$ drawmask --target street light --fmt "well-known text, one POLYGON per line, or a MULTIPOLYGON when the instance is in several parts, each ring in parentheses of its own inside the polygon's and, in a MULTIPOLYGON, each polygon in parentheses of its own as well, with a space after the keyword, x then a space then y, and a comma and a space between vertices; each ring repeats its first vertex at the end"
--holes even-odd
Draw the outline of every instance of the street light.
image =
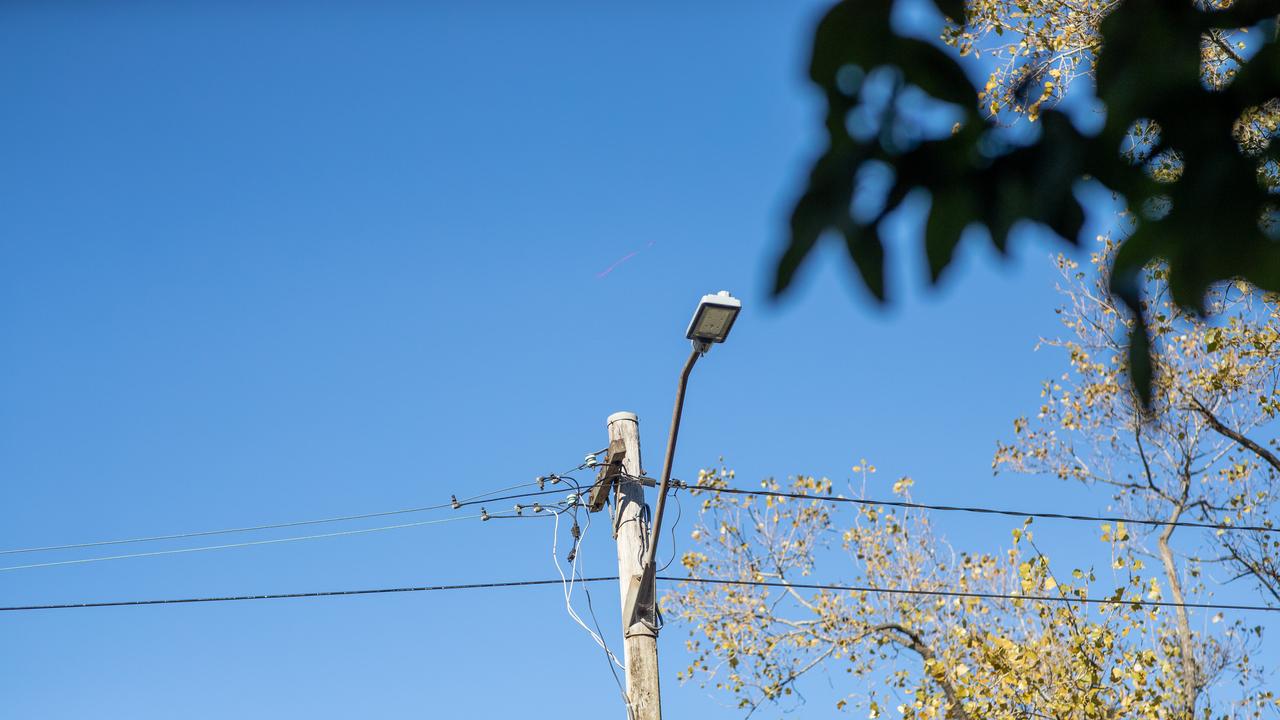
POLYGON ((694 342, 695 350, 700 350, 700 354, 705 354, 712 343, 722 343, 726 339, 741 308, 740 300, 731 296, 728 291, 721 291, 717 294, 703 296, 686 332, 686 337, 694 342))
POLYGON ((686 331, 686 337, 692 341, 693 349, 681 372, 652 524, 641 577, 633 578, 623 615, 624 628, 629 627, 636 619, 637 610, 653 608, 656 595, 654 591, 656 550, 659 537, 687 384, 692 369, 698 358, 707 353, 713 343, 722 343, 727 337, 741 309, 741 301, 725 291, 703 296, 686 331))

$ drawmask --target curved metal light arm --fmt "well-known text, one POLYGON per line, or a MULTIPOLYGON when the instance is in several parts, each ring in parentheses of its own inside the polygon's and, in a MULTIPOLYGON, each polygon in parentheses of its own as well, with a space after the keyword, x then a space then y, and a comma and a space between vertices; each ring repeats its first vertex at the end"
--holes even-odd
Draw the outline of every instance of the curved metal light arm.
POLYGON ((644 560, 640 591, 646 602, 657 596, 653 589, 656 553, 665 506, 665 501, 671 475, 686 389, 691 372, 697 360, 706 350, 706 345, 695 342, 694 348, 684 366, 680 376, 669 434, 653 517, 649 539, 644 560))

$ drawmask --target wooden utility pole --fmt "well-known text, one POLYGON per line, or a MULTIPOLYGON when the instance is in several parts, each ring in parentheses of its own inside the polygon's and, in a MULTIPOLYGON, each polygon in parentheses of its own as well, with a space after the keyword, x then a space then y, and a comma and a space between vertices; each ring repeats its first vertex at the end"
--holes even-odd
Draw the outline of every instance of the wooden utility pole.
MULTIPOLYGON (((644 513, 644 484, 638 479, 643 477, 637 415, 629 412, 619 412, 609 416, 607 423, 612 458, 622 473, 613 484, 616 494, 614 522, 622 606, 625 614, 628 604, 628 594, 632 595, 632 602, 643 572, 642 565, 648 549, 649 530, 644 513), (614 449, 622 449, 620 463, 614 449)), ((630 720, 660 720, 661 716, 657 645, 656 617, 652 607, 637 609, 635 622, 627 626, 628 618, 624 616, 624 655, 627 695, 630 706, 630 720)))

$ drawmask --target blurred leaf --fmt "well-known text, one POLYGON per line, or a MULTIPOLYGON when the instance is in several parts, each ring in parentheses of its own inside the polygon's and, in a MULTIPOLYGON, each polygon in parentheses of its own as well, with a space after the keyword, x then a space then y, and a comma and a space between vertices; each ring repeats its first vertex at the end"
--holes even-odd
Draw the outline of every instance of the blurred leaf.
POLYGON ((947 17, 956 22, 963 23, 966 19, 965 4, 964 0, 935 0, 935 3, 940 11, 947 17))
POLYGON ((875 298, 881 301, 885 300, 884 271, 884 247, 874 228, 859 231, 850 227, 845 233, 846 247, 851 259, 855 264, 865 285, 875 298))
MULTIPOLYGON (((1094 177, 1137 209, 1157 202, 1170 209, 1161 217, 1138 217, 1132 236, 1123 241, 1113 276, 1113 290, 1135 314, 1131 337, 1130 376, 1142 401, 1150 401, 1151 346, 1142 312, 1140 273, 1154 261, 1166 261, 1172 298, 1184 309, 1200 310, 1206 292, 1214 283, 1239 277, 1267 290, 1280 291, 1280 243, 1268 238, 1259 223, 1277 201, 1258 180, 1258 158, 1241 153, 1231 129, 1243 112, 1280 94, 1280 54, 1273 28, 1280 0, 1238 0, 1228 11, 1204 12, 1189 3, 1169 3, 1162 0, 1124 0, 1101 24, 1102 45, 1096 67, 1097 95, 1107 108, 1103 129, 1091 138, 1080 134, 1063 114, 1039 108, 1037 77, 1023 78, 1029 116, 1040 123, 1042 134, 1034 144, 1005 151, 993 150, 994 125, 978 109, 978 93, 955 58, 932 44, 895 35, 890 21, 892 2, 849 0, 835 4, 818 24, 809 76, 827 97, 826 148, 813 165, 807 185, 792 213, 790 242, 778 261, 775 294, 788 289, 798 268, 828 230, 843 236, 852 265, 875 298, 885 300, 884 253, 877 225, 910 192, 924 189, 934 199, 923 232, 917 239, 936 283, 950 264, 964 229, 975 222, 986 226, 993 246, 1004 252, 1010 230, 1020 219, 1040 223, 1067 241, 1077 242, 1085 215, 1073 191, 1084 177, 1094 177), (1237 71, 1225 87, 1209 88, 1202 77, 1202 36, 1215 27, 1238 27, 1266 21, 1271 32, 1260 34, 1267 43, 1237 71), (963 117, 948 138, 922 137, 916 119, 902 116, 895 100, 905 87, 916 87, 931 97, 959 107, 963 117), (874 218, 860 224, 851 214, 858 172, 868 162, 886 163, 895 172, 885 208, 874 218), (1134 122, 1155 121, 1160 129, 1150 155, 1176 151, 1176 174, 1157 177, 1119 153, 1134 122), (870 107, 865 88, 847 83, 848 68, 856 68, 859 79, 883 67, 895 69, 887 105, 870 107), (874 132, 851 134, 848 121, 856 113, 860 123, 876 117, 874 132)), ((963 23, 963 2, 938 0, 941 12, 963 23)), ((1273 142, 1265 157, 1280 155, 1273 142)))
POLYGON ((950 263, 956 246, 972 215, 970 197, 966 188, 955 187, 939 191, 933 197, 926 228, 925 245, 931 280, 936 283, 942 272, 950 263))

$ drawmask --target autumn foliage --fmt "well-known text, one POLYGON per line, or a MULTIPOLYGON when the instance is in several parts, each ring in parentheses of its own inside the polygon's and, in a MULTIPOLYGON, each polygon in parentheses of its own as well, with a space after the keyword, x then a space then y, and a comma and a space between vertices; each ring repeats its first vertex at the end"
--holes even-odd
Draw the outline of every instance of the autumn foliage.
MULTIPOLYGON (((1037 543, 1030 520, 1010 526, 1010 543, 1004 548, 957 549, 935 531, 930 515, 918 509, 823 502, 831 496, 862 497, 877 468, 860 462, 850 482, 800 476, 785 484, 767 478, 761 489, 798 493, 802 499, 718 493, 735 475, 724 467, 699 475, 701 514, 683 563, 693 577, 780 584, 784 587, 688 583, 666 597, 664 609, 688 624, 693 662, 681 676, 731 694, 747 714, 770 703, 795 704, 807 675, 825 673, 845 694, 837 705, 871 718, 1160 718, 1260 718, 1280 715, 1280 704, 1254 659, 1265 638, 1257 617, 1180 606, 1214 601, 1224 577, 1253 582, 1252 600, 1280 605, 1280 533, 1230 528, 1272 528, 1280 471, 1271 437, 1280 407, 1280 306, 1276 298, 1241 283, 1220 284, 1212 290, 1213 323, 1182 311, 1168 296, 1164 268, 1153 264, 1145 278, 1155 357, 1154 416, 1149 416, 1129 382, 1124 339, 1133 317, 1104 291, 1115 244, 1102 237, 1089 268, 1059 257, 1062 334, 1041 341, 1046 350, 1060 352, 1065 370, 1044 383, 1036 411, 1015 420, 1012 436, 998 444, 993 466, 999 471, 1037 474, 1092 486, 1114 513, 1157 521, 1152 525, 1102 524, 1081 530, 1110 557, 1105 565, 1065 568, 1037 543), (795 584, 843 584, 860 590, 811 590, 795 584), (1222 526, 1218 529, 1179 527, 1182 520, 1222 526), (989 597, 932 595, 955 591, 989 597)), ((913 482, 904 477, 891 486, 896 500, 910 499, 913 482)))

